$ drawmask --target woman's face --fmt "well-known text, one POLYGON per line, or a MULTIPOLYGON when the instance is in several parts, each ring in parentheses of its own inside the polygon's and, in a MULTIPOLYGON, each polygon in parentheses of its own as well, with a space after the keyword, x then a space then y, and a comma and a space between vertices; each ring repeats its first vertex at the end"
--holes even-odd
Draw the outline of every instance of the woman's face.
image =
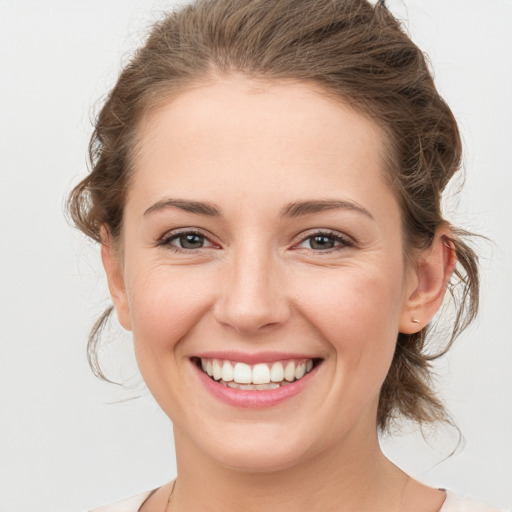
POLYGON ((222 464, 246 470, 273 470, 293 466, 325 450, 341 448, 348 438, 365 439, 375 435, 379 391, 391 362, 398 332, 410 319, 408 300, 417 285, 415 273, 404 266, 399 205, 386 182, 383 166, 384 145, 382 133, 372 121, 304 84, 255 83, 235 76, 189 90, 150 115, 142 127, 125 209, 121 254, 116 272, 108 261, 116 258, 105 248, 104 255, 120 323, 132 330, 139 367, 148 387, 173 422, 179 437, 222 464))

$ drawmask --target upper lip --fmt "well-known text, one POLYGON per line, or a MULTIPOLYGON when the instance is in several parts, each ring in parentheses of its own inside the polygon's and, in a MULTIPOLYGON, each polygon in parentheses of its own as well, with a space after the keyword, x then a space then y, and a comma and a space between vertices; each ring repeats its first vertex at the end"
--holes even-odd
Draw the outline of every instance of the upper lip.
POLYGON ((196 354, 193 356, 203 359, 213 359, 234 361, 248 364, 265 363, 272 363, 277 361, 311 359, 321 359, 317 356, 302 353, 280 352, 264 352, 250 353, 234 351, 209 351, 196 354))

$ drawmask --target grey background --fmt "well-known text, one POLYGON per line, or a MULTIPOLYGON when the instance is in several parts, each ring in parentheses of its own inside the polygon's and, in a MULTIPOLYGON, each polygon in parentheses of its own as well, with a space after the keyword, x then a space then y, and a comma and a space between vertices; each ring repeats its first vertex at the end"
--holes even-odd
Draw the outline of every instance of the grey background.
MULTIPOLYGON (((73 184, 86 172, 86 147, 95 110, 151 21, 175 1, 111 0, 66 1, 4 0, 0 2, 0 478, 0 512, 63 512, 78 511, 159 485, 176 475, 171 426, 138 379, 128 336, 113 328, 105 356, 110 374, 128 383, 126 390, 95 380, 88 368, 84 351, 90 325, 109 300, 100 265, 98 249, 66 224, 63 214, 63 200, 73 184)), ((427 443, 418 431, 407 427, 404 434, 383 440, 384 449, 396 463, 426 483, 466 493, 499 506, 512 506, 512 347, 510 331, 512 312, 512 180, 510 151, 512 108, 512 2, 508 0, 415 0, 389 3, 404 20, 414 40, 430 55, 439 89, 457 116, 464 137, 466 185, 462 195, 447 202, 446 214, 451 221, 491 237, 495 245, 481 243, 483 292, 481 316, 438 367, 439 388, 465 438, 465 446, 447 459, 457 442, 456 434, 442 429, 427 436, 427 443)))

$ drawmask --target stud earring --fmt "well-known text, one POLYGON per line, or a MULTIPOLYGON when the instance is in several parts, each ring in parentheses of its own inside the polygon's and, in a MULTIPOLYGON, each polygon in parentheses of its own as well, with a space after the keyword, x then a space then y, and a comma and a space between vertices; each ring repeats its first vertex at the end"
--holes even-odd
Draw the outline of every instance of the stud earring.
POLYGON ((417 324, 421 323, 420 322, 419 320, 413 318, 412 320, 411 318, 411 322, 417 324))

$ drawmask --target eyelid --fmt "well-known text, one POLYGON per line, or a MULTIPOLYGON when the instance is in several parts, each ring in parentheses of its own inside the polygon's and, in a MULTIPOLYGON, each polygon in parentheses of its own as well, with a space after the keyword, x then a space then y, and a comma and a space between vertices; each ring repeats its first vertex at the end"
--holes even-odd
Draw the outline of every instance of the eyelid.
POLYGON ((210 245, 198 249, 208 249, 215 246, 219 245, 212 241, 211 236, 207 234, 202 230, 198 228, 192 227, 186 227, 182 228, 178 228, 167 231, 161 236, 157 239, 156 245, 159 246, 171 248, 177 251, 192 252, 197 249, 187 249, 180 248, 171 244, 171 242, 183 235, 196 235, 201 237, 205 239, 210 245))
MULTIPOLYGON (((164 247, 171 248, 176 251, 191 252, 201 249, 208 249, 220 245, 212 240, 213 237, 200 228, 192 227, 185 227, 181 228, 176 228, 166 232, 158 238, 156 245, 164 247), (175 246, 171 242, 184 235, 192 234, 202 237, 208 242, 208 246, 195 249, 186 249, 175 246)), ((337 251, 341 249, 355 247, 356 244, 353 238, 341 232, 335 230, 324 228, 315 228, 307 231, 299 235, 299 241, 294 244, 292 250, 300 249, 299 245, 310 238, 317 236, 324 236, 334 238, 340 245, 327 249, 322 250, 308 249, 316 253, 327 253, 337 251)))
POLYGON ((296 246, 301 244, 305 241, 315 236, 325 236, 333 238, 337 241, 341 243, 341 246, 334 247, 330 249, 320 250, 309 249, 317 253, 327 253, 336 251, 344 248, 348 248, 355 247, 356 245, 355 241, 349 236, 341 232, 329 229, 316 228, 301 234, 299 241, 293 246, 294 250, 296 248, 301 249, 296 246))

